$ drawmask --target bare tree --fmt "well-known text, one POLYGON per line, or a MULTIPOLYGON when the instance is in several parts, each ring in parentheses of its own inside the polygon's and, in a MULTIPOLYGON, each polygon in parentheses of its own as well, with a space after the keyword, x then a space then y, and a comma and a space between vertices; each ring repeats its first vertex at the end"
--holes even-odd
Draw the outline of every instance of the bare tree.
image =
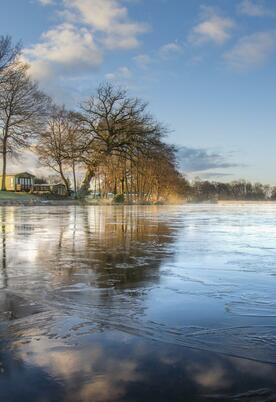
POLYGON ((70 190, 70 185, 69 181, 66 177, 65 170, 65 164, 66 160, 65 149, 67 138, 67 130, 66 125, 67 113, 64 108, 60 108, 56 106, 54 106, 48 119, 46 129, 41 134, 36 148, 39 158, 41 164, 48 167, 52 169, 59 174, 65 186, 68 194, 70 190))
POLYGON ((44 123, 45 117, 47 113, 50 102, 49 98, 45 94, 39 90, 37 83, 32 81, 28 74, 28 66, 23 63, 17 62, 8 67, 5 71, 5 78, 0 87, 0 148, 3 163, 2 170, 2 182, 1 187, 2 191, 6 191, 5 180, 6 182, 7 154, 16 154, 24 148, 29 146, 32 140, 40 131, 44 123))
POLYGON ((82 149, 81 144, 81 134, 78 130, 78 121, 75 117, 75 114, 71 112, 67 112, 64 107, 60 108, 61 107, 54 106, 51 114, 48 120, 46 129, 41 134, 36 148, 41 164, 50 168, 59 174, 66 188, 68 195, 70 191, 70 182, 66 175, 68 168, 72 169, 74 186, 74 190, 76 191, 76 164, 79 162, 82 149))
POLYGON ((86 147, 82 154, 83 160, 87 167, 86 174, 81 187, 80 192, 86 194, 90 186, 90 182, 103 158, 114 155, 123 156, 127 158, 131 158, 138 152, 142 153, 147 151, 148 146, 162 138, 166 131, 159 123, 155 121, 147 111, 147 104, 136 98, 130 98, 124 90, 114 87, 110 84, 103 84, 96 90, 96 95, 91 97, 81 105, 81 110, 80 121, 83 133, 86 138, 86 147))
POLYGON ((14 46, 12 43, 11 37, 9 36, 0 36, 0 73, 4 71, 7 68, 13 63, 20 52, 21 48, 21 44, 19 43, 14 46))
POLYGON ((79 115, 73 112, 68 112, 64 121, 65 127, 65 133, 64 131, 65 138, 63 150, 65 158, 66 164, 72 171, 73 181, 73 185, 75 196, 77 196, 77 187, 76 170, 79 164, 81 163, 83 150, 85 149, 85 144, 82 131, 80 127, 79 119, 79 115))

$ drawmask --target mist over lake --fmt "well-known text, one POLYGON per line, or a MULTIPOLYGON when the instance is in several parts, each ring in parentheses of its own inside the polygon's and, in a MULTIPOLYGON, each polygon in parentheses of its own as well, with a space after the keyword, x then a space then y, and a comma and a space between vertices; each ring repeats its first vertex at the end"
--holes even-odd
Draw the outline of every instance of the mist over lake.
POLYGON ((275 300, 276 204, 247 204, 163 206, 60 207, 1 207, 0 334, 0 401, 48 401, 175 401, 184 399, 188 401, 217 400, 273 401, 276 397, 275 375, 276 371, 276 305, 275 300))

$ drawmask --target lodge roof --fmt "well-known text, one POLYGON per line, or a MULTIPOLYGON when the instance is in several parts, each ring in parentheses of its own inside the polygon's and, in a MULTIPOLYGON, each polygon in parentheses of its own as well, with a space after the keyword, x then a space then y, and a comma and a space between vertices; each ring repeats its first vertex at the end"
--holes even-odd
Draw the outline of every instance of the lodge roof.
MULTIPOLYGON (((21 177, 27 176, 28 177, 34 177, 36 176, 28 172, 21 172, 19 173, 6 173, 6 176, 21 177)), ((3 176, 1 175, 0 175, 1 178, 3 176)))

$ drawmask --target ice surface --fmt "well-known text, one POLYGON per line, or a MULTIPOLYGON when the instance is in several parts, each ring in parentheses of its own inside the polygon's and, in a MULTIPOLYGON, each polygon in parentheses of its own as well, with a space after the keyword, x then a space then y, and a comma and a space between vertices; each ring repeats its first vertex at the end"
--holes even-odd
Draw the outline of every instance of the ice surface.
MULTIPOLYGON (((7 207, 1 209, 2 233, 1 307, 2 314, 10 293, 32 305, 40 304, 50 315, 77 316, 86 323, 87 328, 111 328, 172 343, 195 347, 220 350, 224 353, 249 357, 253 359, 276 362, 276 302, 275 298, 276 278, 276 205, 255 204, 251 205, 221 205, 169 207, 83 208, 78 207, 64 208, 23 208, 7 207)), ((7 313, 16 317, 22 303, 17 302, 7 308, 7 313)), ((62 332, 71 330, 68 326, 56 329, 62 332)), ((23 321, 31 318, 23 316, 23 321)))
POLYGON ((97 332, 114 330, 147 339, 261 361, 276 363, 276 262, 276 204, 259 204, 245 205, 192 205, 168 207, 44 207, 2 207, 0 211, 2 248, 0 278, 1 293, 0 302, 0 313, 2 333, 9 331, 9 341, 20 339, 27 342, 41 334, 79 344, 82 336, 97 332))

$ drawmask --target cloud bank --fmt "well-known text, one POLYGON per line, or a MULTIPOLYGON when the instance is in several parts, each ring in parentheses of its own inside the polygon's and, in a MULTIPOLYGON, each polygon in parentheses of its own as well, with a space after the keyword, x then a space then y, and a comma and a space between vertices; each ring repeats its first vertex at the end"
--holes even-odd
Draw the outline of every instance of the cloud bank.
POLYGON ((229 175, 228 171, 224 174, 225 173, 210 172, 210 170, 219 169, 226 169, 240 167, 241 165, 236 163, 230 162, 227 157, 222 154, 217 152, 213 152, 206 149, 200 148, 190 148, 184 146, 179 149, 177 156, 180 170, 187 174, 202 173, 206 174, 211 177, 214 176, 229 175))

